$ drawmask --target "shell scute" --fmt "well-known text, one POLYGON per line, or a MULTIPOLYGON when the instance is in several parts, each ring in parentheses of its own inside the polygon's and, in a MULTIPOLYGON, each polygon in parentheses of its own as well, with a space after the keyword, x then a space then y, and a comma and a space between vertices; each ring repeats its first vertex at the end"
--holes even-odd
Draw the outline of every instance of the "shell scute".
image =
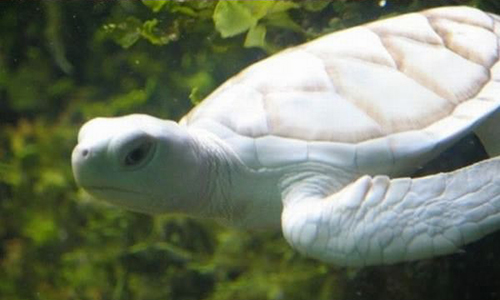
POLYGON ((380 125, 364 112, 358 108, 353 103, 347 102, 335 92, 277 92, 266 95, 266 103, 268 114, 269 126, 274 134, 299 139, 313 141, 331 141, 338 140, 345 141, 361 139, 367 139, 384 135, 380 125), (332 111, 336 111, 335 118, 332 118, 332 111))
POLYGON ((354 144, 343 143, 333 142, 328 142, 314 141, 308 143, 308 160, 312 161, 321 162, 327 162, 332 165, 347 169, 354 169, 356 165, 356 145, 354 144))
MULTIPOLYGON (((400 71, 417 82, 421 87, 432 91, 441 97, 451 102, 455 105, 470 98, 475 95, 489 78, 489 73, 485 68, 464 58, 445 47, 422 43, 409 39, 394 36, 384 38, 384 43, 389 51, 398 63, 400 71)), ((440 109, 429 109, 426 114, 433 114, 440 109)))
POLYGON ((429 18, 444 19, 449 19, 454 21, 460 23, 470 24, 474 26, 482 27, 488 30, 492 31, 494 26, 492 17, 480 10, 474 8, 462 6, 458 6, 456 7, 446 7, 431 9, 421 13, 429 18))
POLYGON ((434 45, 443 45, 442 39, 432 27, 428 19, 425 15, 417 13, 413 13, 396 17, 372 23, 366 26, 371 30, 377 34, 381 38, 390 36, 397 37, 403 37, 424 43, 434 45))
POLYGON ((255 142, 258 160, 265 166, 272 167, 279 167, 294 163, 306 162, 308 155, 307 142, 294 139, 272 136, 267 136, 255 139, 255 142))
MULTIPOLYGON (((423 127, 445 116, 453 109, 453 105, 427 88, 423 87, 400 71, 375 64, 371 65, 357 60, 339 59, 327 67, 328 72, 337 85, 342 98, 355 106, 361 111, 370 116, 382 129, 384 135, 423 127)), ((356 142, 361 140, 342 139, 343 142, 356 142)))
POLYGON ((353 58, 383 65, 392 68, 396 68, 396 64, 382 43, 379 36, 370 29, 363 27, 356 27, 354 28, 345 30, 337 33, 324 36, 298 47, 312 54, 313 54, 324 61, 325 65, 329 65, 329 59, 337 59, 340 57, 353 58))
POLYGON ((438 32, 443 39, 447 48, 461 56, 486 68, 490 68, 498 59, 498 45, 495 33, 487 29, 446 19, 439 19, 431 21, 433 28, 438 32), (475 45, 474 47, 470 47, 470 45, 475 45))
POLYGON ((265 65, 259 63, 251 66, 238 75, 238 79, 241 83, 258 91, 265 95, 272 92, 287 91, 332 91, 335 89, 324 68, 323 62, 320 58, 299 49, 294 49, 294 51, 284 51, 279 55, 273 56, 263 61, 265 65))
POLYGON ((398 175, 404 173, 405 170, 414 168, 420 164, 425 157, 429 156, 429 154, 433 152, 437 144, 435 137, 425 131, 419 130, 414 130, 412 131, 408 131, 395 134, 388 137, 389 143, 394 156, 394 161, 398 163, 393 170, 394 174, 398 175))
POLYGON ((474 99, 479 99, 483 101, 489 101, 493 102, 498 105, 498 98, 500 94, 500 78, 499 80, 495 80, 488 82, 478 95, 474 99))
POLYGON ((372 175, 383 174, 390 174, 394 173, 395 162, 394 158, 394 154, 388 139, 384 137, 384 138, 373 139, 357 144, 356 149, 356 165, 360 173, 372 175))

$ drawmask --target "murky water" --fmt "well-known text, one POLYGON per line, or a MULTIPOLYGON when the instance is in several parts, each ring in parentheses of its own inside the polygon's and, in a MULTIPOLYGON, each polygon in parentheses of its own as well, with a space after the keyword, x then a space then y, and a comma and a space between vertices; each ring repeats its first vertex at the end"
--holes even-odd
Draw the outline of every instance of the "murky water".
MULTIPOLYGON (((407 3, 392 1, 179 1, 129 1, 95 2, 83 1, 0 1, 0 299, 7 299, 378 299, 500 299, 500 235, 496 233, 466 247, 457 254, 422 261, 359 269, 340 268, 304 257, 290 248, 279 232, 257 232, 225 228, 211 221, 169 215, 152 217, 109 206, 93 199, 75 184, 71 168, 71 152, 76 143, 79 126, 93 117, 145 113, 161 118, 177 120, 224 81, 252 63, 283 49, 331 32, 390 15, 396 15, 429 7, 460 4, 477 6, 488 11, 500 13, 500 6, 494 1, 414 1, 407 3)), ((459 168, 487 157, 478 138, 471 135, 423 168, 417 176, 459 168)))

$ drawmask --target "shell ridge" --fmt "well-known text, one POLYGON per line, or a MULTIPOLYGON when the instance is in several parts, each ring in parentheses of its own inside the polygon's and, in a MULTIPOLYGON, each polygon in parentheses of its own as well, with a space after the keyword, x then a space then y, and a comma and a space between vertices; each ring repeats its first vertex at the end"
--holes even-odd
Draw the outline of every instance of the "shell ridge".
MULTIPOLYGON (((457 98, 466 98, 462 100, 458 99, 455 101, 451 99, 447 96, 445 91, 441 90, 439 87, 435 87, 431 85, 426 84, 423 80, 413 75, 409 72, 398 62, 398 70, 407 77, 415 82, 424 88, 434 93, 443 99, 449 102, 454 106, 458 105, 458 104, 473 98, 481 91, 485 84, 489 80, 491 80, 491 73, 489 69, 482 65, 474 61, 469 59, 447 47, 444 43, 441 47, 456 55, 462 59, 475 65, 481 68, 484 73, 487 74, 485 81, 480 83, 481 88, 476 88, 476 92, 467 91, 470 95, 459 97, 457 98)), ((421 41, 417 39, 413 39, 405 36, 399 35, 390 35, 385 38, 381 38, 384 45, 392 56, 397 56, 392 49, 393 47, 383 40, 391 37, 395 37, 400 38, 408 42, 413 43, 417 43, 428 46, 433 47, 438 47, 438 45, 433 44, 421 41)))
MULTIPOLYGON (((464 19, 450 17, 448 16, 441 16, 437 17, 431 15, 423 14, 427 19, 432 20, 437 19, 435 20, 441 19, 456 23, 463 24, 485 30, 490 31, 492 30, 492 28, 475 23, 465 21, 464 19)), ((489 17, 492 22, 492 27, 493 25, 493 18, 487 14, 484 14, 489 17)))
MULTIPOLYGON (((500 34, 500 16, 493 14, 489 13, 487 14, 493 21, 493 27, 492 31, 497 37, 497 46, 498 45, 498 41, 500 40, 498 37, 500 34)), ((497 54, 497 56, 500 55, 500 50, 499 50, 497 54)), ((497 47, 497 49, 500 48, 500 46, 498 46, 497 47)))
POLYGON ((494 15, 490 15, 489 13, 489 15, 494 21, 493 29, 493 33, 495 34, 497 42, 497 58, 500 59, 500 16, 494 15))
POLYGON ((471 22, 465 18, 458 16, 445 15, 441 14, 437 16, 432 14, 440 10, 439 8, 437 9, 433 9, 425 11, 420 14, 424 15, 426 18, 437 19, 444 19, 458 23, 461 23, 473 26, 491 31, 494 21, 490 14, 479 10, 477 11, 480 11, 482 15, 487 16, 489 17, 491 22, 489 26, 484 26, 482 25, 478 22, 471 22))
POLYGON ((268 111, 268 104, 267 95, 259 91, 259 92, 262 96, 262 107, 264 112, 266 124, 267 131, 268 135, 271 131, 272 129, 270 118, 268 111))
MULTIPOLYGON (((260 158, 259 157, 259 151, 256 150, 257 149, 256 140, 254 137, 252 140, 253 148, 255 149, 255 156, 257 161, 260 166, 265 166, 262 162, 260 158)), ((246 168, 250 168, 251 169, 250 167, 246 166, 246 164, 244 164, 246 168)), ((235 134, 239 135, 241 134, 239 134, 235 132, 235 134)))
MULTIPOLYGON (((330 81, 335 88, 340 97, 348 102, 361 112, 371 119, 378 127, 378 131, 384 136, 388 134, 385 129, 382 125, 379 118, 375 114, 370 113, 370 109, 364 108, 360 105, 360 101, 357 101, 350 96, 345 92, 343 91, 342 87, 336 85, 331 75, 333 74, 337 77, 339 77, 338 72, 335 71, 334 68, 327 68, 325 65, 325 70, 329 76, 330 81)), ((345 57, 346 58, 339 58, 347 60, 352 58, 349 58, 345 57)), ((363 61, 365 60, 357 59, 357 61, 363 61)), ((384 67, 389 68, 385 64, 384 67)))
MULTIPOLYGON (((455 54, 468 61, 475 64, 480 66, 486 70, 487 72, 487 66, 484 65, 466 56, 465 56, 461 53, 452 49, 449 45, 449 44, 448 40, 444 37, 443 38, 444 33, 440 33, 441 30, 434 24, 433 20, 445 19, 450 21, 468 26, 476 27, 486 31, 491 32, 496 36, 492 30, 481 26, 475 25, 471 23, 460 23, 452 19, 446 18, 435 18, 427 16, 424 14, 425 17, 433 31, 438 35, 442 42, 442 46, 444 47, 455 54)), ((497 58, 498 56, 498 50, 497 52, 497 58)), ((497 40, 498 42, 498 38, 497 36, 497 40)))
POLYGON ((414 41, 419 43, 431 45, 436 46, 443 45, 444 43, 441 36, 438 35, 441 41, 441 43, 435 43, 423 40, 417 37, 410 34, 406 34, 401 32, 386 32, 370 28, 379 38, 384 46, 384 47, 389 53, 394 61, 397 62, 397 61, 394 57, 388 50, 386 46, 386 43, 384 43, 384 39, 388 37, 394 37, 403 38, 414 41))
POLYGON ((497 15, 492 13, 487 13, 487 15, 491 18, 494 23, 500 22, 500 16, 497 15))
MULTIPOLYGON (((386 63, 382 60, 372 56, 364 56, 354 55, 350 53, 343 53, 334 55, 339 59, 343 58, 357 60, 377 65, 391 68, 391 66, 386 63)), ((314 56, 320 60, 324 63, 325 59, 318 54, 313 52, 314 51, 304 46, 312 42, 302 45, 297 46, 298 49, 314 56)), ((371 32, 380 40, 379 35, 370 28, 366 26, 359 26, 371 32)), ((393 57, 388 53, 384 46, 383 48, 391 59, 394 66, 396 66, 396 62, 395 62, 393 57)), ((325 67, 326 68, 326 64, 325 67)))
POLYGON ((365 26, 367 29, 374 33, 374 34, 378 39, 380 42, 382 46, 382 47, 391 59, 395 67, 399 70, 400 66, 398 62, 393 55, 387 48, 383 40, 382 35, 384 35, 385 34, 381 32, 379 33, 375 30, 372 28, 368 26, 365 26))
MULTIPOLYGON (((406 35, 398 34, 392 33, 394 34, 380 34, 374 31, 380 39, 382 44, 393 60, 394 61, 398 71, 403 75, 417 84, 430 91, 434 93, 451 104, 455 105, 455 103, 444 94, 429 87, 425 84, 421 82, 418 78, 416 78, 406 71, 401 60, 397 59, 397 55, 392 48, 394 48, 387 43, 386 39, 390 37, 395 37, 404 39, 413 42, 432 46, 436 46, 439 44, 434 44, 423 41, 406 35)), ((438 35, 441 40, 443 39, 438 35)))
MULTIPOLYGON (((361 62, 373 65, 375 65, 380 67, 387 68, 392 70, 396 69, 384 64, 379 62, 375 60, 365 59, 360 57, 350 56, 340 56, 342 57, 338 57, 335 59, 342 60, 349 60, 361 62)), ((395 65, 397 65, 396 63, 395 61, 395 65)), ((391 58, 393 59, 392 55, 391 58)), ((336 86, 335 86, 336 88, 338 87, 336 86)), ((326 70, 326 65, 325 68, 326 70)))

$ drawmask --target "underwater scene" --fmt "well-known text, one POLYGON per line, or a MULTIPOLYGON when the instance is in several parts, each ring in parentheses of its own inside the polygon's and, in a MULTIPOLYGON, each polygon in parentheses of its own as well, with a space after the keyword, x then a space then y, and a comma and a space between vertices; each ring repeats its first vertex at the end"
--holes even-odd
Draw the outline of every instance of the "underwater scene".
POLYGON ((284 1, 256 0, 16 1, 0 1, 0 300, 99 300, 299 300, 418 300, 500 299, 500 157, 500 86, 500 3, 496 0, 309 0, 284 1))

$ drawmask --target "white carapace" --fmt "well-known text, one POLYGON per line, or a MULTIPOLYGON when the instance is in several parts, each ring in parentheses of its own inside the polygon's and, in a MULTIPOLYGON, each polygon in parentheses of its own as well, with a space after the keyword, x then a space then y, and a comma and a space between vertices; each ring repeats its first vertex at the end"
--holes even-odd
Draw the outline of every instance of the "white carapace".
POLYGON ((249 67, 222 85, 178 123, 143 115, 93 119, 82 127, 72 159, 74 173, 77 183, 96 198, 136 211, 154 214, 177 212, 217 219, 229 225, 251 228, 281 228, 289 244, 302 253, 334 264, 358 266, 390 263, 425 258, 454 252, 462 246, 500 228, 500 158, 494 156, 500 153, 500 73, 499 52, 500 20, 498 16, 467 7, 443 7, 383 20, 331 34, 279 53, 249 67), (451 172, 411 178, 417 167, 423 165, 470 133, 477 134, 492 158, 451 172))

